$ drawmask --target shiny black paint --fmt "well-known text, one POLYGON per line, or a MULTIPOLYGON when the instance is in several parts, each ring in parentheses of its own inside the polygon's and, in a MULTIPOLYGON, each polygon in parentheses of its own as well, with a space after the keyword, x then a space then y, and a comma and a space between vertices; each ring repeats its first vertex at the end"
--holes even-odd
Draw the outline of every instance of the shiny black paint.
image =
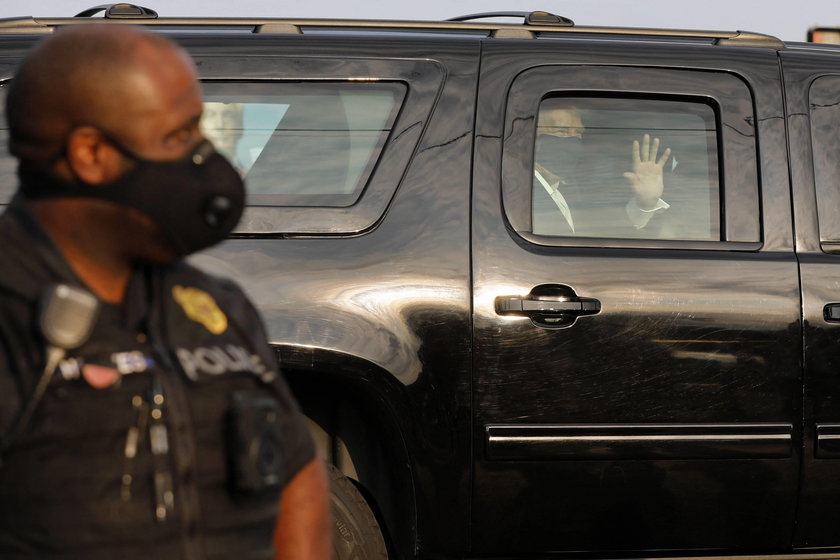
MULTIPOLYGON (((776 52, 738 52, 738 56, 712 61, 697 55, 703 49, 581 42, 489 42, 484 46, 477 119, 473 249, 475 354, 473 435, 476 459, 472 546, 477 553, 518 552, 707 549, 730 550, 785 549, 791 545, 799 473, 800 415, 800 317, 797 268, 791 236, 782 105, 776 52), (712 84, 718 68, 736 74, 749 88, 726 94, 756 97, 734 100, 750 112, 741 115, 741 133, 755 151, 757 135, 762 151, 758 156, 765 236, 759 249, 724 243, 715 250, 701 245, 644 249, 644 242, 618 248, 616 241, 531 244, 506 227, 504 210, 498 203, 499 189, 508 190, 507 181, 531 181, 527 175, 508 177, 498 165, 517 144, 517 126, 531 126, 512 108, 533 106, 556 85, 548 77, 543 88, 516 85, 533 68, 554 64, 562 76, 572 67, 608 64, 620 76, 611 87, 628 92, 650 92, 649 69, 673 69, 673 82, 662 84, 662 93, 674 94, 682 69, 706 71, 712 84), (496 296, 522 294, 544 284, 562 284, 601 302, 601 312, 564 329, 540 329, 526 319, 501 318, 492 304, 496 296), (730 424, 737 437, 754 424, 773 424, 790 435, 780 453, 742 444, 735 455, 724 445, 705 447, 718 423, 730 424), (486 431, 500 424, 519 431, 543 448, 526 447, 500 461, 486 431), (540 444, 541 431, 579 432, 581 423, 601 446, 585 448, 540 444), (657 434, 668 440, 642 439, 655 426, 677 424, 707 437, 685 446, 673 426, 657 434), (636 445, 622 445, 613 435, 618 424, 636 440, 636 445)), ((743 173, 742 146, 724 142, 725 176, 743 173)), ((686 79, 685 94, 696 93, 686 79)))
MULTIPOLYGON (((280 347, 287 373, 297 388, 308 388, 307 376, 319 375, 321 388, 314 394, 299 394, 305 409, 320 410, 328 392, 325 379, 337 383, 342 393, 359 398, 363 408, 375 408, 378 420, 369 426, 368 440, 382 437, 378 421, 394 422, 396 449, 391 451, 392 464, 366 465, 361 482, 376 490, 378 479, 393 473, 397 480, 373 496, 385 514, 392 538, 404 537, 397 550, 405 558, 413 556, 415 543, 407 540, 414 522, 423 556, 447 554, 468 548, 470 447, 469 434, 470 363, 469 202, 471 138, 479 52, 479 42, 458 40, 429 49, 427 44, 383 40, 357 47, 352 58, 366 59, 373 78, 394 67, 387 58, 414 60, 447 68, 443 86, 436 75, 430 84, 417 75, 420 90, 439 86, 434 112, 418 121, 413 157, 402 179, 403 167, 379 165, 372 180, 386 176, 394 198, 383 220, 365 234, 291 239, 260 238, 232 240, 196 260, 202 265, 238 278, 256 302, 265 321, 269 339, 280 347), (390 505, 394 498, 383 493, 399 486, 400 500, 390 505)), ((280 40, 270 49, 287 58, 344 56, 349 46, 342 39, 316 37, 280 40)), ((253 79, 272 79, 270 64, 264 72, 248 73, 253 79)), ((361 453, 368 444, 360 443, 354 451, 361 453)))
MULTIPOLYGON (((840 425, 839 335, 822 316, 824 304, 838 301, 837 256, 821 252, 810 148, 808 85, 815 76, 840 72, 839 55, 697 45, 569 39, 560 35, 551 40, 322 36, 183 36, 178 39, 197 57, 204 79, 345 79, 363 69, 376 79, 406 79, 424 99, 403 125, 404 141, 374 173, 388 194, 381 214, 363 224, 338 219, 319 232, 271 222, 194 259, 201 265, 239 279, 257 304, 292 385, 309 415, 344 437, 398 558, 630 556, 793 552, 818 547, 840 548, 840 458, 831 437, 840 425), (605 247, 521 237, 509 223, 502 202, 508 92, 520 74, 540 65, 569 64, 626 67, 626 88, 634 88, 633 68, 725 73, 747 84, 752 111, 746 136, 754 135, 758 200, 744 200, 759 210, 760 241, 747 245, 723 242, 715 246, 637 241, 605 247), (499 296, 523 295, 544 284, 560 285, 601 303, 599 314, 580 316, 568 329, 542 329, 526 317, 501 317, 494 303, 499 296), (395 75, 395 67, 428 69, 418 74, 395 75)), ((3 38, 1 70, 5 79, 33 37, 3 38)), ((727 172, 737 173, 741 151, 726 154, 727 172)))
MULTIPOLYGON (((800 512, 795 544, 806 547, 838 546, 840 539, 836 521, 840 515, 840 463, 835 444, 829 437, 836 433, 836 425, 840 420, 840 386, 837 382, 837 373, 840 362, 838 325, 826 321, 823 312, 825 305, 840 300, 840 288, 837 284, 840 255, 823 253, 816 210, 819 203, 814 187, 814 159, 811 154, 812 142, 811 123, 810 90, 813 81, 822 76, 840 75, 840 60, 817 53, 793 52, 782 54, 790 136, 791 175, 794 182, 794 206, 796 222, 796 241, 801 273, 804 329, 804 435, 802 486, 799 508, 800 512)), ((837 177, 828 179, 830 184, 836 184, 837 177)))

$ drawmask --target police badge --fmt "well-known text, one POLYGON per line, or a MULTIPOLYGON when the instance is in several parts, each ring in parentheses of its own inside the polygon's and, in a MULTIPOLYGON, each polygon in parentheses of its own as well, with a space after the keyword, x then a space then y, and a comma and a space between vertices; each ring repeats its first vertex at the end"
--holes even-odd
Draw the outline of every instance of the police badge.
POLYGON ((213 334, 222 334, 227 329, 228 323, 226 315, 220 309, 211 295, 204 291, 193 287, 185 287, 177 285, 172 288, 173 298, 183 309, 188 318, 203 325, 209 331, 213 334))

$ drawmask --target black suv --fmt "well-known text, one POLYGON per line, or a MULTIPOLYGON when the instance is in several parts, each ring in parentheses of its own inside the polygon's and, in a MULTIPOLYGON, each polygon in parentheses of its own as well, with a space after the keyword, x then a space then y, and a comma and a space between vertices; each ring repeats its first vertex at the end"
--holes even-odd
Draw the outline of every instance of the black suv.
MULTIPOLYGON (((770 556, 836 558, 840 551, 840 47, 789 43, 754 33, 594 28, 543 12, 523 14, 516 23, 494 23, 477 16, 451 22, 158 18, 153 11, 123 4, 106 9, 106 17, 0 19, 0 79, 9 80, 24 51, 59 26, 97 22, 146 25, 174 38, 196 58, 207 98, 204 130, 247 178, 250 205, 233 239, 195 259, 199 265, 236 278, 259 305, 273 346, 336 474, 337 556, 345 558, 443 559, 476 558, 770 556), (642 202, 637 187, 646 164, 661 178, 642 202)), ((15 187, 13 162, 0 164, 6 198, 15 187)))

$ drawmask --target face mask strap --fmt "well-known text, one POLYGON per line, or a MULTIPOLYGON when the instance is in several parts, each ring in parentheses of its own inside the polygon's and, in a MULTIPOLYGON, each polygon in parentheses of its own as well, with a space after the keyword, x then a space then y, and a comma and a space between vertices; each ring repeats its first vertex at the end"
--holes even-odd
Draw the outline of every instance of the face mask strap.
MULTIPOLYGON (((113 135, 95 126, 103 138, 123 155, 138 164, 147 163, 163 163, 166 161, 152 160, 139 155, 128 148, 114 137, 113 135)), ((210 140, 204 138, 201 142, 196 145, 191 151, 179 159, 190 160, 197 165, 201 165, 212 155, 216 152, 215 148, 210 140)))
POLYGON ((114 135, 100 128, 93 125, 89 125, 96 129, 104 140, 113 147, 121 154, 127 158, 137 163, 142 163, 148 161, 147 159, 137 154, 125 146, 122 142, 118 141, 114 135))
MULTIPOLYGON (((48 159, 42 164, 32 164, 42 169, 44 173, 52 175, 52 169, 59 160, 64 159, 68 162, 68 168, 73 177, 72 183, 80 185, 90 186, 77 175, 72 165, 69 164, 69 142, 66 138, 57 154, 48 159)), ((111 134, 96 125, 86 125, 82 124, 75 127, 71 130, 68 136, 73 134, 74 131, 83 126, 88 126, 95 129, 101 137, 121 154, 136 163, 141 163, 145 160, 126 147, 111 134)))

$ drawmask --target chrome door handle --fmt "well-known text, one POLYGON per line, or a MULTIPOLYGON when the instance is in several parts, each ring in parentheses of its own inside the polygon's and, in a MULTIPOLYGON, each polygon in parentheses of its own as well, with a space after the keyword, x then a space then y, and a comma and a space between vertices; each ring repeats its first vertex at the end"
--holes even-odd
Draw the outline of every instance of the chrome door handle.
POLYGON ((513 296, 509 297, 501 296, 496 299, 496 310, 499 315, 519 315, 523 316, 544 315, 552 316, 565 315, 573 315, 577 316, 597 314, 601 308, 600 301, 596 299, 575 297, 571 298, 562 297, 552 298, 528 296, 522 297, 513 296))
POLYGON ((495 309, 498 314, 504 316, 520 316, 529 317, 534 325, 543 328, 554 328, 567 327, 573 325, 578 317, 597 314, 601 311, 601 304, 599 300, 592 298, 578 296, 570 286, 557 284, 537 285, 527 296, 500 296, 495 299, 495 309))
POLYGON ((836 303, 825 304, 823 311, 824 321, 833 323, 840 322, 840 304, 836 303))

